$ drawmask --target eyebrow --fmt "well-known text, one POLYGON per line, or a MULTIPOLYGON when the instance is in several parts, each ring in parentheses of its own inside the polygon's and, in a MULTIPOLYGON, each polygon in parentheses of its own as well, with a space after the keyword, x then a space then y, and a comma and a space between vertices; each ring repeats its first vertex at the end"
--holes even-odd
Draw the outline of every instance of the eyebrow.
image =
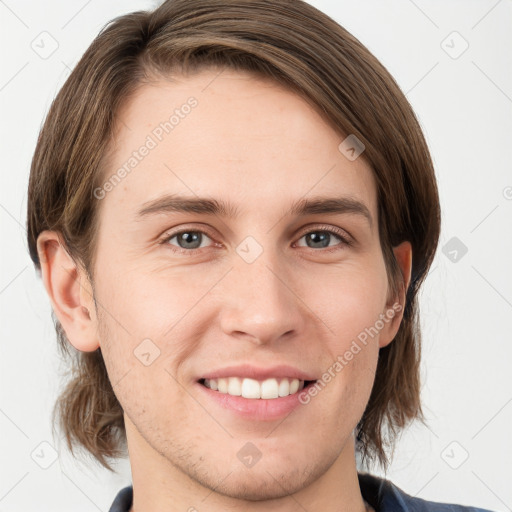
MULTIPOLYGON (((239 214, 239 210, 234 204, 217 199, 206 197, 190 197, 175 195, 166 195, 144 203, 136 215, 138 219, 157 214, 177 212, 213 215, 229 218, 236 218, 239 214)), ((354 214, 359 215, 366 219, 371 227, 373 226, 372 216, 367 206, 359 200, 349 197, 314 197, 307 199, 301 199, 293 203, 290 209, 291 214, 299 217, 311 215, 330 214, 354 214)))

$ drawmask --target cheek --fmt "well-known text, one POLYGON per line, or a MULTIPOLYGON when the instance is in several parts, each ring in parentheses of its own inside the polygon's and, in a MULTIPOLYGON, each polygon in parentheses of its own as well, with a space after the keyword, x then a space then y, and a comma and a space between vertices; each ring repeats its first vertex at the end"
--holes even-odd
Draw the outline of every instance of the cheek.
MULTIPOLYGON (((130 317, 127 310, 117 310, 117 316, 105 312, 98 314, 98 332, 100 336, 102 353, 113 390, 125 413, 139 425, 144 425, 145 432, 154 430, 153 418, 160 417, 159 430, 167 431, 172 422, 191 422, 192 407, 186 405, 186 399, 175 379, 175 372, 164 345, 156 336, 147 333, 154 332, 155 326, 152 326, 152 319, 158 318, 156 311, 144 308, 136 308, 135 314, 130 317)), ((172 346, 172 358, 183 359, 183 355, 176 346, 172 346)))
POLYGON ((124 330, 130 337, 141 341, 146 338, 160 339, 172 335, 173 330, 200 299, 214 284, 214 277, 204 273, 193 272, 192 267, 181 269, 169 269, 164 272, 120 261, 118 265, 104 265, 103 275, 98 275, 98 295, 102 296, 105 307, 117 324, 116 329, 124 330))
POLYGON ((346 265, 337 272, 332 270, 328 274, 310 277, 304 290, 304 299, 330 329, 331 334, 335 341, 337 351, 344 349, 347 343, 366 330, 374 326, 379 317, 385 310, 387 287, 387 280, 384 267, 380 267, 374 263, 374 265, 346 265))
POLYGON ((152 273, 140 268, 133 268, 128 272, 122 272, 119 267, 112 272, 105 272, 97 277, 98 284, 95 288, 98 305, 98 331, 100 335, 100 344, 110 378, 116 394, 125 392, 127 401, 131 401, 139 413, 145 408, 144 404, 151 398, 151 403, 157 402, 156 395, 163 398, 179 388, 172 376, 177 374, 178 367, 197 346, 207 328, 207 322, 201 313, 203 305, 197 301, 211 289, 215 281, 215 276, 192 281, 177 272, 172 276, 152 273), (114 386, 120 382, 119 390, 114 386))
POLYGON ((356 423, 363 413, 371 393, 378 361, 380 316, 385 310, 387 283, 384 266, 372 266, 346 268, 329 276, 324 282, 323 293, 318 288, 310 288, 316 292, 308 294, 308 299, 320 318, 330 329, 328 337, 324 339, 322 368, 324 372, 318 385, 318 396, 323 395, 327 400, 319 399, 316 406, 322 409, 321 415, 333 418, 337 428, 349 421, 356 423), (332 406, 338 412, 332 416, 332 406))
POLYGON ((305 397, 303 403, 311 402, 315 408, 315 416, 322 418, 332 431, 341 433, 348 433, 354 429, 362 416, 368 402, 373 385, 378 358, 378 345, 374 343, 366 345, 357 341, 353 342, 340 340, 333 351, 333 357, 318 381, 309 391, 309 396, 305 397))

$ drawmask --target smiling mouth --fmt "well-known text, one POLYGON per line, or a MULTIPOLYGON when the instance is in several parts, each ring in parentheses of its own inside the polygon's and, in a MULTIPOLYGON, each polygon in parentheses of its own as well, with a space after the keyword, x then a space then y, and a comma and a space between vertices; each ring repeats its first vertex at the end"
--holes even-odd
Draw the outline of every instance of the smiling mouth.
POLYGON ((208 388, 219 393, 234 396, 239 396, 249 399, 265 399, 263 400, 282 398, 297 393, 316 382, 316 380, 305 381, 294 378, 269 378, 262 381, 249 378, 233 377, 210 379, 200 379, 199 383, 208 388))

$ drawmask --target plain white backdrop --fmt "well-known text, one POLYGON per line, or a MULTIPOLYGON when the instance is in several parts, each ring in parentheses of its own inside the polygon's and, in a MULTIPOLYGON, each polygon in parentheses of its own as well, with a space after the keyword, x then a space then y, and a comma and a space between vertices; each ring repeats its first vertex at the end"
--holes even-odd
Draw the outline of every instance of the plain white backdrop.
MULTIPOLYGON (((387 477, 408 493, 431 500, 474 505, 501 512, 512 511, 512 441, 510 431, 512 416, 512 337, 509 330, 512 313, 512 61, 512 4, 510 0, 437 1, 403 0, 344 1, 312 0, 311 4, 328 14, 362 41, 376 55, 396 79, 417 113, 432 153, 438 179, 443 217, 440 247, 421 295, 423 337, 422 398, 429 426, 414 425, 403 434, 387 477)), ((51 435, 50 412, 61 384, 59 358, 48 298, 28 256, 25 227, 29 167, 39 130, 52 100, 78 60, 105 23, 119 14, 155 7, 156 1, 45 0, 0 0, 0 38, 2 61, 0 70, 1 134, 0 224, 1 228, 0 330, 0 511, 108 510, 117 491, 132 482, 128 460, 120 460, 114 475, 92 461, 78 462, 51 435)))

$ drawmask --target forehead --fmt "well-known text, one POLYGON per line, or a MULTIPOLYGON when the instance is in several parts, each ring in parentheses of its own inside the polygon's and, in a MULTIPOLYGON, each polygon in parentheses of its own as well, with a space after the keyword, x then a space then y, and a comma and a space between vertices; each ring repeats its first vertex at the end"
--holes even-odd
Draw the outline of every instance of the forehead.
POLYGON ((204 70, 189 76, 177 76, 142 86, 122 107, 117 114, 117 129, 104 180, 113 182, 103 203, 130 210, 133 214, 144 204, 164 193, 227 198, 243 211, 252 207, 260 210, 263 203, 270 215, 274 207, 281 208, 284 201, 292 202, 311 196, 342 194, 365 202, 372 215, 376 218, 376 193, 373 172, 362 157, 350 162, 338 148, 345 136, 332 128, 307 101, 275 82, 244 72, 204 70))

